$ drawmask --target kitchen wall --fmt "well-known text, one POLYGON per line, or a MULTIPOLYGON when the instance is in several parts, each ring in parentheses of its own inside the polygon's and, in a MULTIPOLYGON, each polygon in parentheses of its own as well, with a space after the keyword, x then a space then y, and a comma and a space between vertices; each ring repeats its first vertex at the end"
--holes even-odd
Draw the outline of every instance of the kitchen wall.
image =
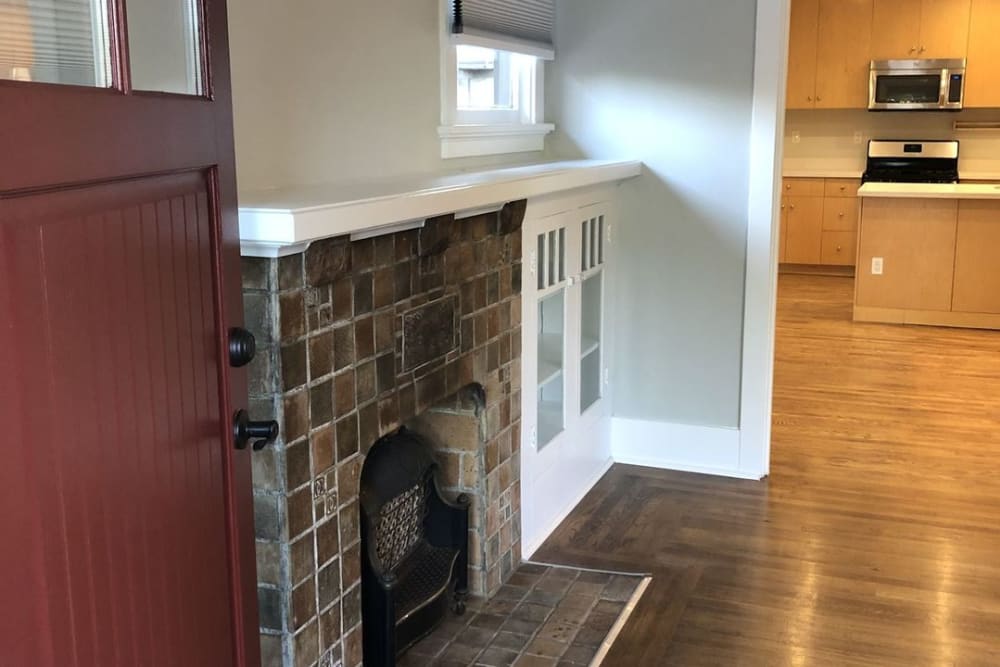
POLYGON ((523 154, 490 158, 441 160, 437 129, 440 123, 439 98, 439 0, 383 0, 377 3, 319 0, 297 0, 293 4, 271 0, 241 0, 229 2, 237 167, 240 191, 279 185, 361 180, 446 169, 472 168, 540 158, 540 154, 523 154))
POLYGON ((619 417, 697 425, 733 427, 738 425, 749 175, 749 143, 754 52, 755 3, 718 0, 558 0, 557 57, 546 73, 546 111, 558 128, 549 143, 552 154, 599 158, 638 158, 648 166, 644 175, 623 187, 621 220, 616 232, 620 272, 618 296, 615 413, 619 417))
POLYGON ((957 113, 873 113, 861 110, 801 110, 788 112, 786 118, 784 168, 788 172, 820 170, 860 172, 864 170, 867 144, 868 139, 956 139, 960 140, 960 170, 962 178, 1000 178, 1000 130, 956 131, 952 127, 956 120, 979 121, 1000 121, 1000 110, 970 110, 957 113), (855 141, 856 132, 861 132, 860 142, 855 141))

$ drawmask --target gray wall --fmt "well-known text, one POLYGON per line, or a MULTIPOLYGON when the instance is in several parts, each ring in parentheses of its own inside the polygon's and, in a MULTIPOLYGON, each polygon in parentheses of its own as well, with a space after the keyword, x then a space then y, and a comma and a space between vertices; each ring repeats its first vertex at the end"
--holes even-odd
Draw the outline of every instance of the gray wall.
POLYGON ((546 72, 547 117, 558 125, 549 149, 552 154, 599 158, 625 157, 641 159, 647 166, 646 174, 624 188, 622 218, 617 233, 619 261, 615 414, 623 417, 712 426, 738 426, 748 197, 749 151, 756 4, 749 0, 558 0, 557 59, 546 72))
POLYGON ((291 11, 288 3, 277 0, 230 0, 229 11, 238 182, 241 192, 274 186, 362 180, 441 170, 482 167, 541 158, 540 154, 527 153, 496 157, 441 160, 437 129, 440 123, 439 0, 382 0, 372 3, 339 0, 296 0, 291 11))

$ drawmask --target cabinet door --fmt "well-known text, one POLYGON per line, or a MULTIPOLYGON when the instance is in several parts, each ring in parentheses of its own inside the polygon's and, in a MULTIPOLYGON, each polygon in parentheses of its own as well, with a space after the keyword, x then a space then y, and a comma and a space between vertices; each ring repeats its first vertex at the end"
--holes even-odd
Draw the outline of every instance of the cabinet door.
POLYGON ((823 231, 856 232, 857 226, 857 198, 837 198, 827 197, 824 202, 823 231))
POLYGON ((868 98, 868 73, 870 69, 873 0, 821 0, 819 16, 819 34, 817 50, 816 108, 867 108, 868 98))
POLYGON ((920 46, 918 50, 918 58, 963 58, 967 56, 970 25, 970 14, 971 4, 970 0, 921 0, 921 11, 920 46))
POLYGON ((606 219, 599 209, 595 207, 590 210, 585 209, 583 219, 580 225, 581 238, 580 249, 580 295, 578 321, 579 346, 575 348, 578 352, 579 384, 579 397, 578 414, 582 415, 593 408, 604 395, 603 375, 605 348, 605 305, 606 283, 604 267, 605 261, 606 219))
POLYGON ((786 263, 787 234, 788 220, 788 204, 787 197, 783 196, 781 201, 780 224, 779 234, 780 238, 779 243, 779 263, 786 263))
POLYGON ((917 310, 951 311, 958 200, 867 198, 862 203, 859 262, 856 274, 857 288, 857 302, 859 306, 917 310), (873 258, 882 258, 882 274, 874 275, 872 271, 873 258))
POLYGON ((535 374, 526 376, 528 383, 533 380, 537 390, 535 400, 536 446, 540 450, 551 443, 566 428, 567 364, 567 352, 568 272, 567 262, 568 220, 567 215, 558 215, 544 220, 535 228, 531 262, 534 272, 531 296, 537 305, 533 314, 535 321, 526 323, 537 331, 533 353, 535 374))
POLYGON ((821 260, 822 226, 823 218, 823 199, 819 197, 788 196, 786 213, 787 217, 785 249, 785 262, 795 264, 819 264, 821 260))
POLYGON ((822 265, 839 266, 853 266, 855 262, 856 248, 856 236, 855 232, 831 231, 822 231, 822 254, 821 261, 822 265))
POLYGON ((871 60, 917 58, 920 46, 921 8, 921 0, 874 0, 873 11, 871 60))
POLYGON ((1000 107, 1000 38, 1000 0, 973 0, 971 7, 971 14, 965 99, 965 107, 1000 107))
POLYGON ((819 23, 819 0, 793 0, 791 8, 791 19, 786 100, 786 107, 790 109, 814 108, 815 103, 818 29, 819 23))
POLYGON ((959 206, 952 310, 956 312, 981 313, 1000 313, 1000 201, 961 201, 959 206))

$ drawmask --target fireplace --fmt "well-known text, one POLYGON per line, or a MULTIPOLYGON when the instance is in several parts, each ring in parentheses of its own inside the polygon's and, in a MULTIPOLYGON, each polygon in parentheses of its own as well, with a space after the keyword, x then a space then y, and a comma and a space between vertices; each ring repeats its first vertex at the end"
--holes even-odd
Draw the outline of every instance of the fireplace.
POLYGON ((251 413, 262 419, 270 414, 283 425, 280 441, 254 457, 255 512, 262 653, 265 666, 332 667, 341 661, 346 667, 361 665, 362 644, 360 476, 369 450, 379 439, 407 425, 433 442, 445 495, 453 499, 461 492, 469 496, 468 582, 471 593, 485 596, 498 589, 520 562, 520 301, 522 201, 506 205, 502 211, 459 220, 450 215, 428 220, 423 228, 355 242, 344 236, 314 243, 303 253, 276 259, 244 259, 244 299, 248 326, 257 337, 259 353, 250 367, 251 413), (471 436, 460 441, 448 435, 459 430, 471 436))

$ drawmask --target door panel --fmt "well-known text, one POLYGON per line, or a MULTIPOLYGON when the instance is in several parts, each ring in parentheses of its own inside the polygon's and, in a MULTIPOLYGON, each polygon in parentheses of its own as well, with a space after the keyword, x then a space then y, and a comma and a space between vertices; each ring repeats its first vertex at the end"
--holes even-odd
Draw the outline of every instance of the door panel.
POLYGON ((788 109, 813 108, 816 88, 817 48, 819 12, 819 0, 793 0, 791 7, 791 18, 786 103, 788 109))
POLYGON ((220 372, 214 314, 218 291, 212 266, 214 229, 204 174, 192 174, 11 199, 0 203, 2 237, 11 268, 9 320, 19 353, 14 370, 24 405, 30 408, 24 431, 35 436, 22 442, 34 469, 46 472, 36 480, 37 517, 44 563, 41 572, 53 629, 51 645, 57 665, 232 665, 225 499, 222 484, 225 440, 220 432, 220 372))
POLYGON ((47 83, 4 76, 4 50, 18 43, 0 20, 0 147, 0 363, 0 413, 12 438, 0 481, 6 535, 0 550, 0 594, 23 605, 7 605, 0 623, 3 664, 40 666, 251 665, 259 664, 250 453, 232 450, 230 415, 246 402, 246 371, 224 364, 228 328, 243 325, 225 1, 190 2, 202 19, 200 34, 203 97, 134 93, 122 2, 58 0, 59 6, 111 7, 107 33, 110 77, 105 89, 47 83))
POLYGON ((957 312, 980 313, 1000 313, 1000 273, 996 270, 1000 261, 1000 203, 988 201, 961 201, 959 206, 952 310, 957 312))
POLYGON ((872 29, 872 0, 820 0, 820 10, 816 84, 816 108, 866 108, 868 100, 868 74, 870 70, 870 56, 872 29))
POLYGON ((919 58, 966 58, 968 50, 968 41, 970 25, 970 0, 921 0, 921 34, 919 58))
POLYGON ((921 7, 921 0, 874 0, 871 59, 876 60, 907 58, 917 58, 920 45, 921 7))

